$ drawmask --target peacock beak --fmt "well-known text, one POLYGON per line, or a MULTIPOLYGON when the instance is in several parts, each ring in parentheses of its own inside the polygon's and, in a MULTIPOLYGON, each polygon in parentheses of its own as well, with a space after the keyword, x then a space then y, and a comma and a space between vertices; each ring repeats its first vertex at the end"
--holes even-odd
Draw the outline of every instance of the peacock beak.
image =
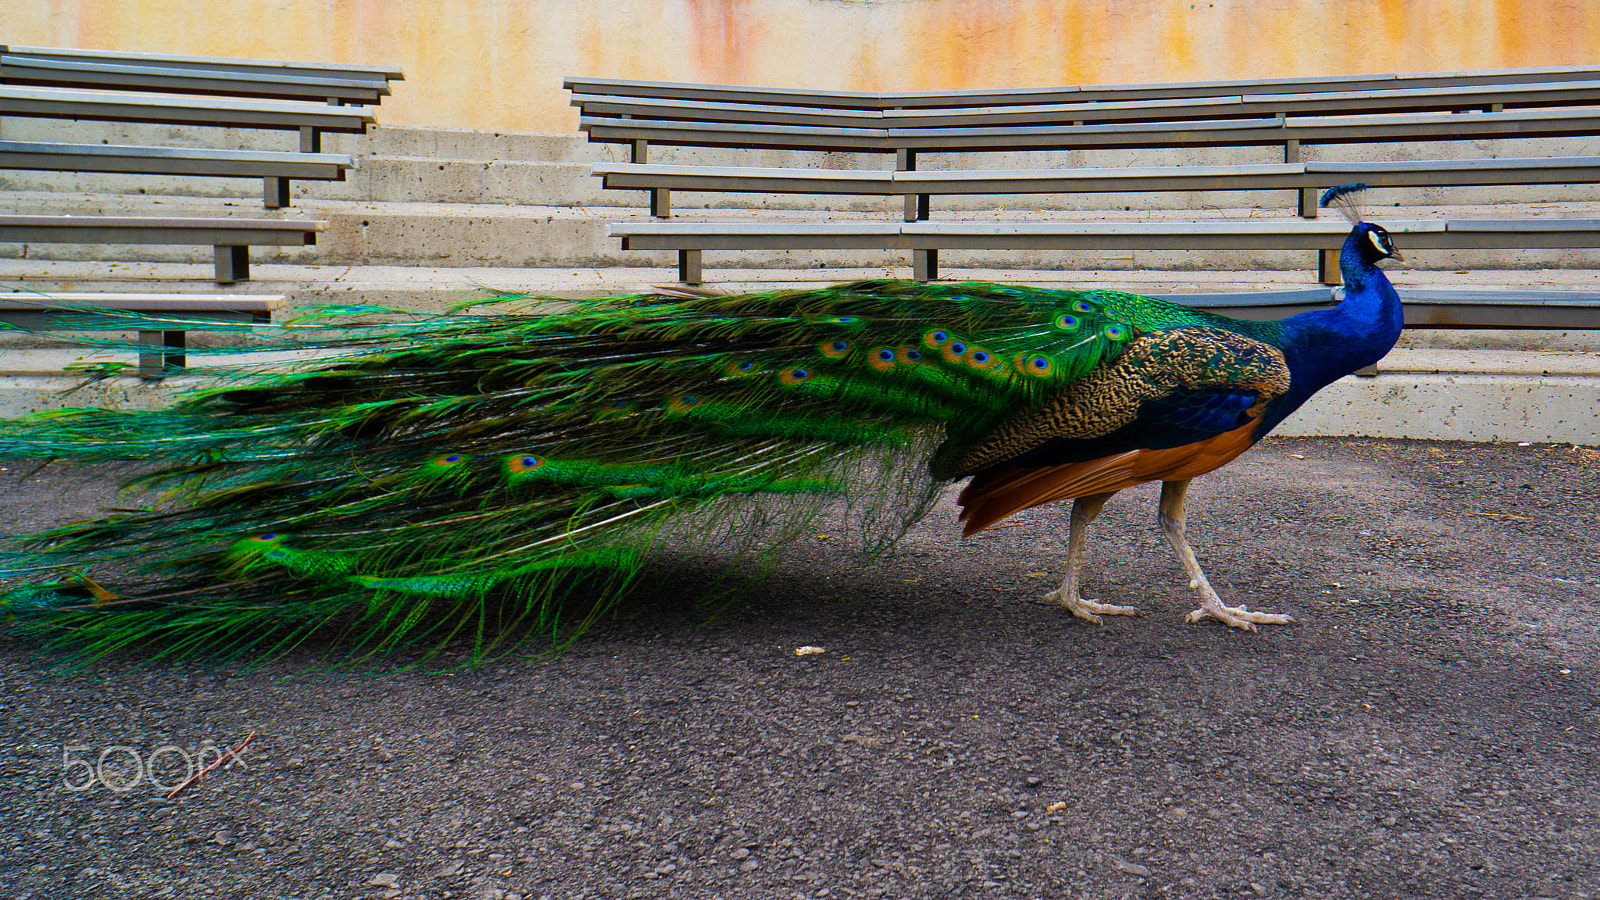
POLYGON ((1397 261, 1406 262, 1405 258, 1398 249, 1394 249, 1389 253, 1389 257, 1397 261))

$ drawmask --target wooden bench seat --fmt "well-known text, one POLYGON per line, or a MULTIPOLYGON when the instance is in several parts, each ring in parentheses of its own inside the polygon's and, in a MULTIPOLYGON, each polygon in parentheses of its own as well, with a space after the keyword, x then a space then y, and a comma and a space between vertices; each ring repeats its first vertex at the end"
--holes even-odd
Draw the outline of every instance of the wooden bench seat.
POLYGON ((0 322, 26 331, 97 331, 138 330, 141 346, 139 369, 141 376, 157 377, 186 365, 186 335, 189 330, 270 323, 273 312, 284 305, 284 295, 224 295, 96 293, 56 293, 48 294, 0 293, 0 322), (118 318, 118 313, 141 313, 138 322, 126 322, 118 318), (151 322, 150 315, 159 316, 160 323, 151 322), (152 330, 151 324, 159 324, 164 327, 152 330))
POLYGON ((1389 73, 1352 76, 1323 76, 1172 83, 1018 88, 997 90, 975 89, 948 91, 884 91, 880 92, 809 90, 747 86, 641 81, 577 76, 565 78, 564 87, 576 95, 616 98, 666 98, 690 103, 735 102, 870 110, 966 107, 1221 96, 1239 94, 1297 93, 1391 89, 1436 88, 1600 80, 1600 67, 1545 67, 1461 72, 1389 73))
POLYGON ((1064 125, 1274 118, 1291 115, 1337 115, 1383 113, 1419 113, 1476 109, 1491 112, 1512 109, 1585 106, 1600 103, 1600 80, 1551 83, 1237 95, 1089 101, 1049 104, 1000 104, 958 108, 859 110, 752 103, 718 102, 684 103, 673 98, 613 98, 574 94, 572 101, 587 119, 603 118, 851 128, 983 128, 1031 125, 1064 125))
POLYGON ((1364 182, 1370 187, 1431 187, 1487 185, 1600 183, 1600 156, 1382 161, 1320 161, 1232 166, 1023 169, 966 169, 927 171, 701 166, 599 162, 591 167, 607 189, 891 196, 913 194, 923 198, 913 220, 928 218, 930 196, 948 195, 1301 189, 1314 190, 1335 183, 1364 182))
POLYGON ((27 243, 67 243, 213 245, 215 253, 215 281, 221 285, 249 280, 249 246, 314 246, 317 232, 327 229, 327 221, 235 218, 199 218, 156 216, 0 215, 0 242, 27 243))
POLYGON ((402 71, 396 67, 235 58, 205 57, 68 48, 23 47, 0 45, 0 83, 74 87, 95 86, 111 89, 308 100, 338 103, 375 105, 392 92, 388 83, 405 79, 402 71))
MULTIPOLYGON (((315 129, 318 134, 325 132, 364 133, 375 121, 375 115, 365 108, 301 102, 214 97, 202 97, 36 87, 0 86, 0 115, 156 123, 285 130, 315 129)), ((321 148, 301 148, 314 153, 321 148)))
MULTIPOLYGON (((910 249, 913 253, 914 277, 920 280, 938 279, 938 252, 947 249, 1147 250, 1319 250, 1321 280, 1337 284, 1336 252, 1350 229, 1344 220, 1250 220, 1143 222, 1095 222, 1073 221, 1027 222, 951 221, 886 222, 867 220, 783 223, 767 222, 656 222, 612 224, 608 234, 621 239, 623 250, 676 250, 679 257, 679 279, 689 284, 702 283, 701 253, 706 250, 796 249, 910 249)), ((1405 236, 1402 244, 1409 249, 1600 248, 1600 219, 1522 219, 1385 220, 1386 229, 1405 236)))
POLYGON ((1583 108, 1460 114, 1446 113, 1382 116, 1327 116, 1074 125, 950 128, 829 127, 581 117, 580 128, 593 143, 633 143, 637 141, 664 145, 886 153, 908 150, 924 153, 1186 147, 1270 146, 1295 141, 1303 145, 1406 141, 1578 136, 1596 134, 1600 110, 1583 108))
POLYGON ((32 170, 233 177, 288 178, 306 180, 343 181, 346 171, 359 166, 348 153, 311 153, 146 146, 12 141, 0 140, 0 170, 32 170))

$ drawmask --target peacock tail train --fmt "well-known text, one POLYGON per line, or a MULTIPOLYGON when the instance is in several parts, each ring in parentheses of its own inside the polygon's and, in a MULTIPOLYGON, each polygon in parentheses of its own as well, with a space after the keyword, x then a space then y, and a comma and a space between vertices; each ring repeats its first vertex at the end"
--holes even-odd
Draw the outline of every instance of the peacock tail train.
POLYGON ((62 410, 0 424, 0 456, 136 467, 126 486, 150 502, 97 519, 10 539, 0 560, 0 612, 16 629, 89 656, 135 646, 162 654, 207 653, 260 659, 331 628, 357 658, 419 643, 435 650, 465 637, 480 657, 532 636, 563 646, 607 612, 655 555, 722 544, 776 553, 824 509, 845 503, 874 540, 891 540, 927 509, 943 482, 969 473, 984 441, 1118 356, 1140 334, 1184 325, 1228 329, 1271 340, 1276 323, 1243 323, 1134 294, 884 281, 730 296, 646 294, 581 301, 515 301, 422 318, 379 317, 380 310, 329 309, 272 329, 249 347, 303 351, 313 359, 276 373, 221 366, 212 385, 155 411, 62 410))

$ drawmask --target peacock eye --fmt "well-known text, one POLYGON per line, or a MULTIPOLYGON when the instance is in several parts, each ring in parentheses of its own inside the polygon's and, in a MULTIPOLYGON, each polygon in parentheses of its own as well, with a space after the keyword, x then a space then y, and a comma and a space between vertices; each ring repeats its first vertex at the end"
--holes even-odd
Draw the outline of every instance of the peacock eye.
POLYGON ((546 464, 546 459, 533 454, 516 454, 507 459, 507 467, 511 474, 520 474, 540 468, 546 464))

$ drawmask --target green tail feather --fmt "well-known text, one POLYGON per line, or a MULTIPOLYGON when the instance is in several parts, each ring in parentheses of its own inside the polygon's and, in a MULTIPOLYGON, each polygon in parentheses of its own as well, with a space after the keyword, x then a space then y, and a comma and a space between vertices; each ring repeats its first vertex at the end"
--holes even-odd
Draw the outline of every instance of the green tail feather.
POLYGON ((313 350, 319 361, 282 372, 217 367, 216 384, 155 412, 60 410, 0 424, 0 456, 142 465, 130 487, 157 493, 152 507, 15 539, 1 571, 27 581, 0 595, 0 611, 18 626, 93 654, 152 642, 164 653, 223 652, 250 658, 283 650, 321 629, 342 628, 357 656, 418 642, 438 647, 467 634, 484 653, 520 623, 560 645, 602 616, 651 554, 726 539, 762 503, 798 522, 842 496, 891 537, 924 509, 940 485, 926 464, 942 441, 948 450, 979 439, 1018 408, 1039 404, 1116 355, 1138 333, 1182 323, 1216 324, 1215 317, 1134 295, 1050 291, 1020 287, 864 282, 821 289, 685 299, 655 294, 572 302, 513 298, 559 311, 538 315, 500 309, 397 321, 389 310, 334 308, 310 313, 286 327, 259 330, 251 348, 313 350), (105 600, 58 576, 98 566, 124 573, 105 600), (381 325, 346 320, 378 313, 381 325))

